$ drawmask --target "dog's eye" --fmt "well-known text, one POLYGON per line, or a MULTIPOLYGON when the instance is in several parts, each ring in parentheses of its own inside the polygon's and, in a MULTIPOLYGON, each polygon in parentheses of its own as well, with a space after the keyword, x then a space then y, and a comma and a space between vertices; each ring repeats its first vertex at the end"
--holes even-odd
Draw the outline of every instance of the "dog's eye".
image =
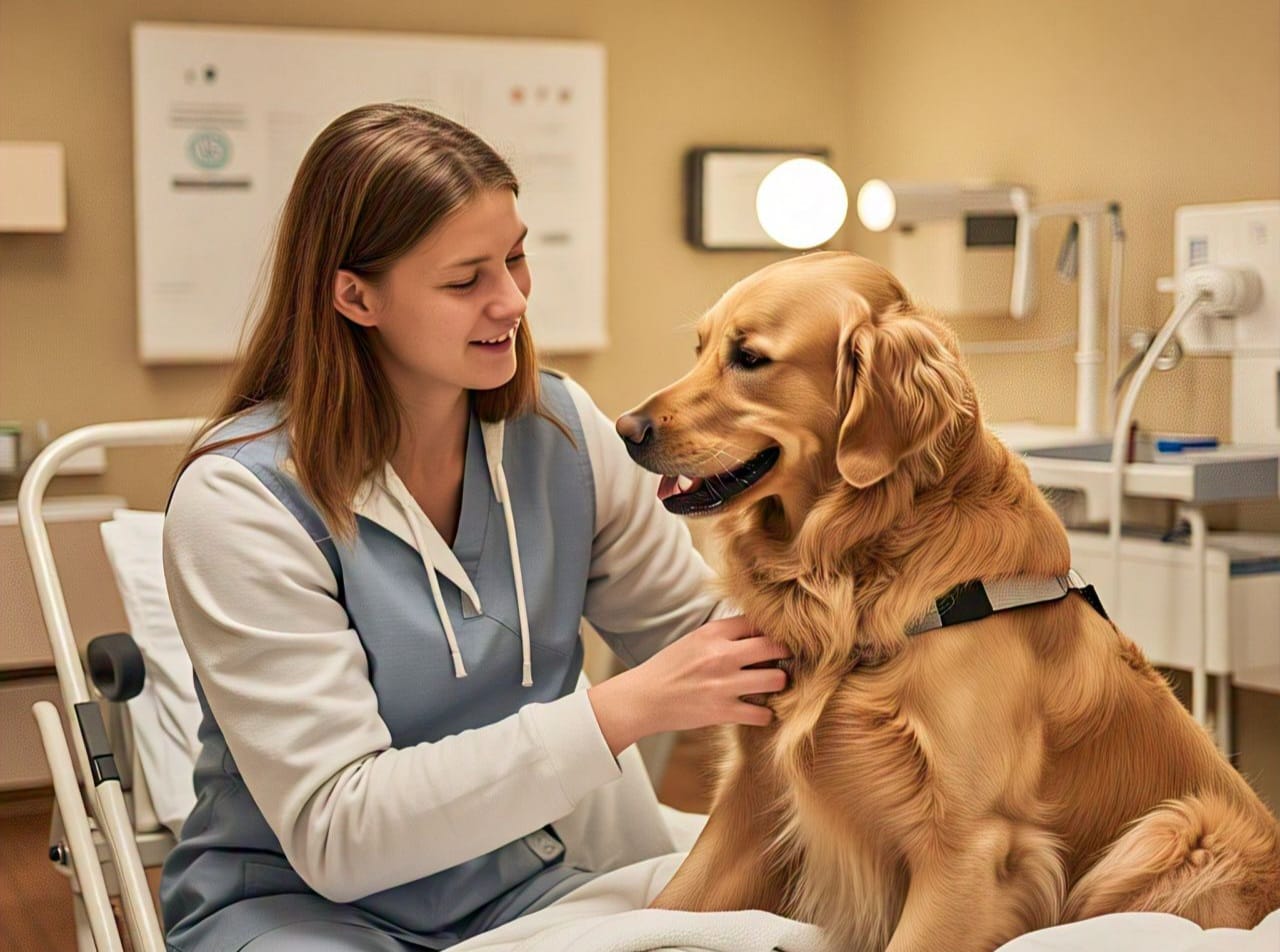
POLYGON ((757 353, 735 345, 731 354, 731 363, 746 369, 753 369, 770 363, 770 359, 757 353))

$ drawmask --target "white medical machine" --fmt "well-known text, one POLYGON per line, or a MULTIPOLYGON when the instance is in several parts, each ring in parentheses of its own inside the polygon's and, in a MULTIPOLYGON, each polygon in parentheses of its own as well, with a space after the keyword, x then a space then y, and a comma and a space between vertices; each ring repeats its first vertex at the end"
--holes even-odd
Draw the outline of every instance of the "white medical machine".
POLYGON ((1192 714, 1213 728, 1220 746, 1230 748, 1230 692, 1232 681, 1255 689, 1280 692, 1280 535, 1259 533, 1208 533, 1203 509, 1211 503, 1275 500, 1280 496, 1280 201, 1179 208, 1175 221, 1175 277, 1159 281, 1158 288, 1175 296, 1172 312, 1147 349, 1119 404, 1110 439, 1025 449, 1032 478, 1043 487, 1074 490, 1083 496, 1084 521, 1106 520, 1107 533, 1070 531, 1074 566, 1093 582, 1121 629, 1139 642, 1153 662, 1192 671, 1192 714), (1188 451, 1175 442, 1168 450, 1131 462, 1131 422, 1139 394, 1154 365, 1177 334, 1186 352, 1231 355, 1233 384, 1232 444, 1188 451), (1175 504, 1178 523, 1168 532, 1150 536, 1120 528, 1126 498, 1162 499, 1175 504), (1209 677, 1216 681, 1214 715, 1208 712, 1209 677))
MULTIPOLYGON (((1073 428, 1037 428, 1033 438, 1053 445, 1068 437, 1080 443, 1103 434, 1113 414, 1109 400, 1104 410, 1098 405, 1103 380, 1116 380, 1120 347, 1120 291, 1123 274, 1125 236, 1118 202, 1098 200, 1035 204, 1030 188, 1017 184, 979 182, 957 183, 907 183, 870 179, 858 190, 857 207, 860 222, 872 232, 891 231, 888 265, 919 297, 946 314, 1007 315, 1021 321, 1032 314, 1038 297, 1035 270, 1037 238, 1042 221, 1066 217, 1072 222, 1058 260, 1058 273, 1078 285, 1077 330, 1073 336, 1049 342, 1050 349, 1074 343, 1076 347, 1075 419, 1073 428), (1100 252, 1102 230, 1109 221, 1111 260, 1106 318, 1107 346, 1103 349, 1100 252)), ((1046 348, 1021 342, 997 342, 995 350, 969 345, 968 350, 1014 353, 1046 348)))

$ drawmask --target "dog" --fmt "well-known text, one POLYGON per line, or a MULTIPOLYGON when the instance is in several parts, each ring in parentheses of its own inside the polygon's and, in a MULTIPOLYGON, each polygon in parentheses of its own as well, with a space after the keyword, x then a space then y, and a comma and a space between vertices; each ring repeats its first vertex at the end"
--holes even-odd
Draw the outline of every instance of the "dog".
POLYGON ((662 477, 658 492, 670 512, 717 516, 726 593, 752 623, 791 651, 789 686, 768 700, 776 715, 771 727, 732 727, 706 830, 654 906, 689 911, 761 909, 824 926, 836 949, 982 951, 1041 927, 1119 911, 1166 911, 1207 926, 1251 927, 1280 904, 1280 831, 1275 818, 1194 721, 1138 649, 1081 593, 910 636, 906 633, 945 594, 975 580, 1064 578, 1071 569, 1065 529, 1018 459, 986 429, 952 331, 912 301, 890 271, 854 254, 822 251, 774 263, 734 285, 699 321, 695 368, 617 420, 632 459, 662 477))

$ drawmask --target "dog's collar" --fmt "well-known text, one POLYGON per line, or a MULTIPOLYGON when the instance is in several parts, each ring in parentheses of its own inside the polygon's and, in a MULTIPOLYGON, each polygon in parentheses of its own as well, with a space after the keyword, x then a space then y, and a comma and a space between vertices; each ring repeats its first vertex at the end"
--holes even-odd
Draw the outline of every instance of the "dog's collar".
POLYGON ((1105 619, 1109 619, 1094 589, 1073 568, 1067 575, 1048 578, 1019 577, 989 581, 975 580, 958 585, 939 598, 925 615, 907 627, 906 634, 912 636, 931 630, 981 619, 1002 611, 1060 600, 1073 591, 1077 592, 1105 619))

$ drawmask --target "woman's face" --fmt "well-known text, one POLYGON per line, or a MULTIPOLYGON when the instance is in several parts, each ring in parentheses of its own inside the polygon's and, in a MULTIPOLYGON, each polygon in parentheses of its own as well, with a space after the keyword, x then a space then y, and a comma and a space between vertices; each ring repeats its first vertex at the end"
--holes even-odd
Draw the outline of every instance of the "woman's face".
POLYGON ((402 398, 441 385, 450 388, 485 390, 501 387, 516 373, 515 334, 528 332, 521 328, 531 284, 523 243, 527 229, 519 217, 514 194, 506 188, 481 193, 442 222, 401 258, 374 284, 341 270, 335 283, 335 304, 346 317, 371 329, 376 354, 402 398))

